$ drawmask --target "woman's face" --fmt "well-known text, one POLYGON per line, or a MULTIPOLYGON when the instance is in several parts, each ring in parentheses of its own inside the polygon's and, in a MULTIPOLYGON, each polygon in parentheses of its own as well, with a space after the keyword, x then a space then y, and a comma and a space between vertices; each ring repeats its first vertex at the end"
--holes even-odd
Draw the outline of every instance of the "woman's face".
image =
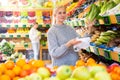
POLYGON ((65 8, 59 8, 56 13, 55 15, 56 21, 56 22, 60 23, 64 23, 63 22, 66 18, 66 12, 65 8))
POLYGON ((37 28, 38 28, 38 24, 35 24, 34 27, 37 28))

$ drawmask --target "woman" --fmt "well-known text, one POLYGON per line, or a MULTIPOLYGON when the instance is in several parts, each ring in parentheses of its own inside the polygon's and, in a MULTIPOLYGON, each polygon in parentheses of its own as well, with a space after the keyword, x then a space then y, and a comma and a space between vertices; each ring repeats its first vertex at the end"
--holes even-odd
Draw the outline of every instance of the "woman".
POLYGON ((39 55, 40 45, 40 39, 41 37, 40 33, 37 29, 38 27, 38 23, 36 21, 33 26, 30 30, 29 33, 29 37, 31 41, 32 45, 32 47, 34 54, 34 59, 37 60, 39 59, 39 55))
POLYGON ((81 42, 77 40, 74 38, 78 37, 78 35, 74 29, 67 25, 66 25, 63 23, 66 18, 66 8, 62 6, 60 6, 56 8, 53 13, 53 18, 54 16, 53 20, 54 22, 52 26, 48 31, 47 35, 48 43, 48 49, 52 59, 52 66, 70 65, 75 65, 75 63, 79 58, 78 54, 75 51, 74 53, 73 46, 74 45, 78 43, 79 43, 81 42))

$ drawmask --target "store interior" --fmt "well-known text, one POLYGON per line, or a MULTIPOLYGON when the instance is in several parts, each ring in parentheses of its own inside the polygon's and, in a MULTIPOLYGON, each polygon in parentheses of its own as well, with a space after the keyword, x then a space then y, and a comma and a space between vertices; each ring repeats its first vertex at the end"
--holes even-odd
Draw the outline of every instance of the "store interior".
POLYGON ((120 80, 120 0, 0 0, 0 80, 120 80), (47 33, 47 32, 50 28, 52 24, 53 12, 53 10, 57 5, 62 6, 66 6, 66 11, 67 17, 65 21, 64 22, 65 24, 71 26, 82 38, 84 34, 83 30, 81 29, 87 27, 87 20, 94 21, 94 24, 91 32, 91 36, 89 42, 90 42, 88 47, 88 45, 83 48, 78 49, 77 53, 78 52, 80 59, 76 61, 75 65, 68 65, 70 66, 64 65, 59 67, 57 66, 51 67, 51 57, 48 50, 47 33), (29 38, 29 32, 35 22, 37 22, 38 26, 37 30, 41 33, 40 45, 39 60, 34 60, 33 57, 34 51, 33 53, 31 42, 29 38), (43 71, 44 73, 41 72, 43 71))

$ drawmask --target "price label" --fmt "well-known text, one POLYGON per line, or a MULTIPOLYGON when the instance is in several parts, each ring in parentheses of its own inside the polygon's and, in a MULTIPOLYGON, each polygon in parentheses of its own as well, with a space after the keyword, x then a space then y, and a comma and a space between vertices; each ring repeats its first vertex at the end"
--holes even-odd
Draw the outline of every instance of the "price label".
POLYGON ((108 50, 104 50, 104 57, 107 59, 111 60, 111 58, 110 51, 108 50))
POLYGON ((98 48, 93 46, 94 52, 96 55, 100 55, 99 54, 98 48))
POLYGON ((111 24, 109 16, 104 16, 103 18, 105 26, 106 25, 110 25, 111 24))
POLYGON ((96 20, 95 23, 96 26, 100 25, 99 20, 96 20))
POLYGON ((9 35, 10 38, 13 38, 13 35, 9 35))
POLYGON ((5 35, 1 35, 2 38, 5 38, 5 35))
POLYGON ((21 36, 22 35, 17 35, 17 38, 20 38, 21 36))
POLYGON ((118 59, 120 63, 120 53, 119 52, 118 57, 119 59, 118 59))
POLYGON ((15 25, 15 28, 18 28, 18 25, 15 25))
POLYGON ((26 25, 21 26, 24 28, 26 28, 26 25))
POLYGON ((81 20, 82 27, 83 26, 85 26, 85 24, 84 20, 81 20))
POLYGON ((117 16, 116 14, 117 23, 120 24, 120 14, 118 14, 117 16))

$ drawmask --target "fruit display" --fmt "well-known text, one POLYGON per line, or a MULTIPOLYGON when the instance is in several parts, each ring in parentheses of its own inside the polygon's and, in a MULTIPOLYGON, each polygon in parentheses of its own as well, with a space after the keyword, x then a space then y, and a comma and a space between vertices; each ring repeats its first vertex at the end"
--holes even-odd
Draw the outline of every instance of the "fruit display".
POLYGON ((29 28, 17 28, 16 33, 28 33, 29 32, 29 28))
POLYGON ((118 35, 117 37, 118 33, 114 31, 109 30, 105 32, 103 32, 99 33, 101 34, 97 33, 91 37, 93 38, 90 40, 96 44, 96 45, 107 44, 109 44, 107 43, 111 41, 109 40, 113 40, 111 39, 118 37, 118 35), (97 39, 96 40, 96 38, 97 38, 97 39))
MULTIPOLYGON (((19 80, 112 80, 111 77, 112 76, 108 73, 108 69, 105 67, 99 65, 89 66, 83 66, 85 65, 79 66, 74 66, 74 70, 72 66, 64 65, 61 66, 56 68, 49 68, 46 66, 44 66, 38 67, 36 71, 31 73, 28 75, 23 76, 19 76, 19 80), (103 75, 104 73, 104 77, 103 75)), ((29 61, 28 62, 29 64, 29 61)))

